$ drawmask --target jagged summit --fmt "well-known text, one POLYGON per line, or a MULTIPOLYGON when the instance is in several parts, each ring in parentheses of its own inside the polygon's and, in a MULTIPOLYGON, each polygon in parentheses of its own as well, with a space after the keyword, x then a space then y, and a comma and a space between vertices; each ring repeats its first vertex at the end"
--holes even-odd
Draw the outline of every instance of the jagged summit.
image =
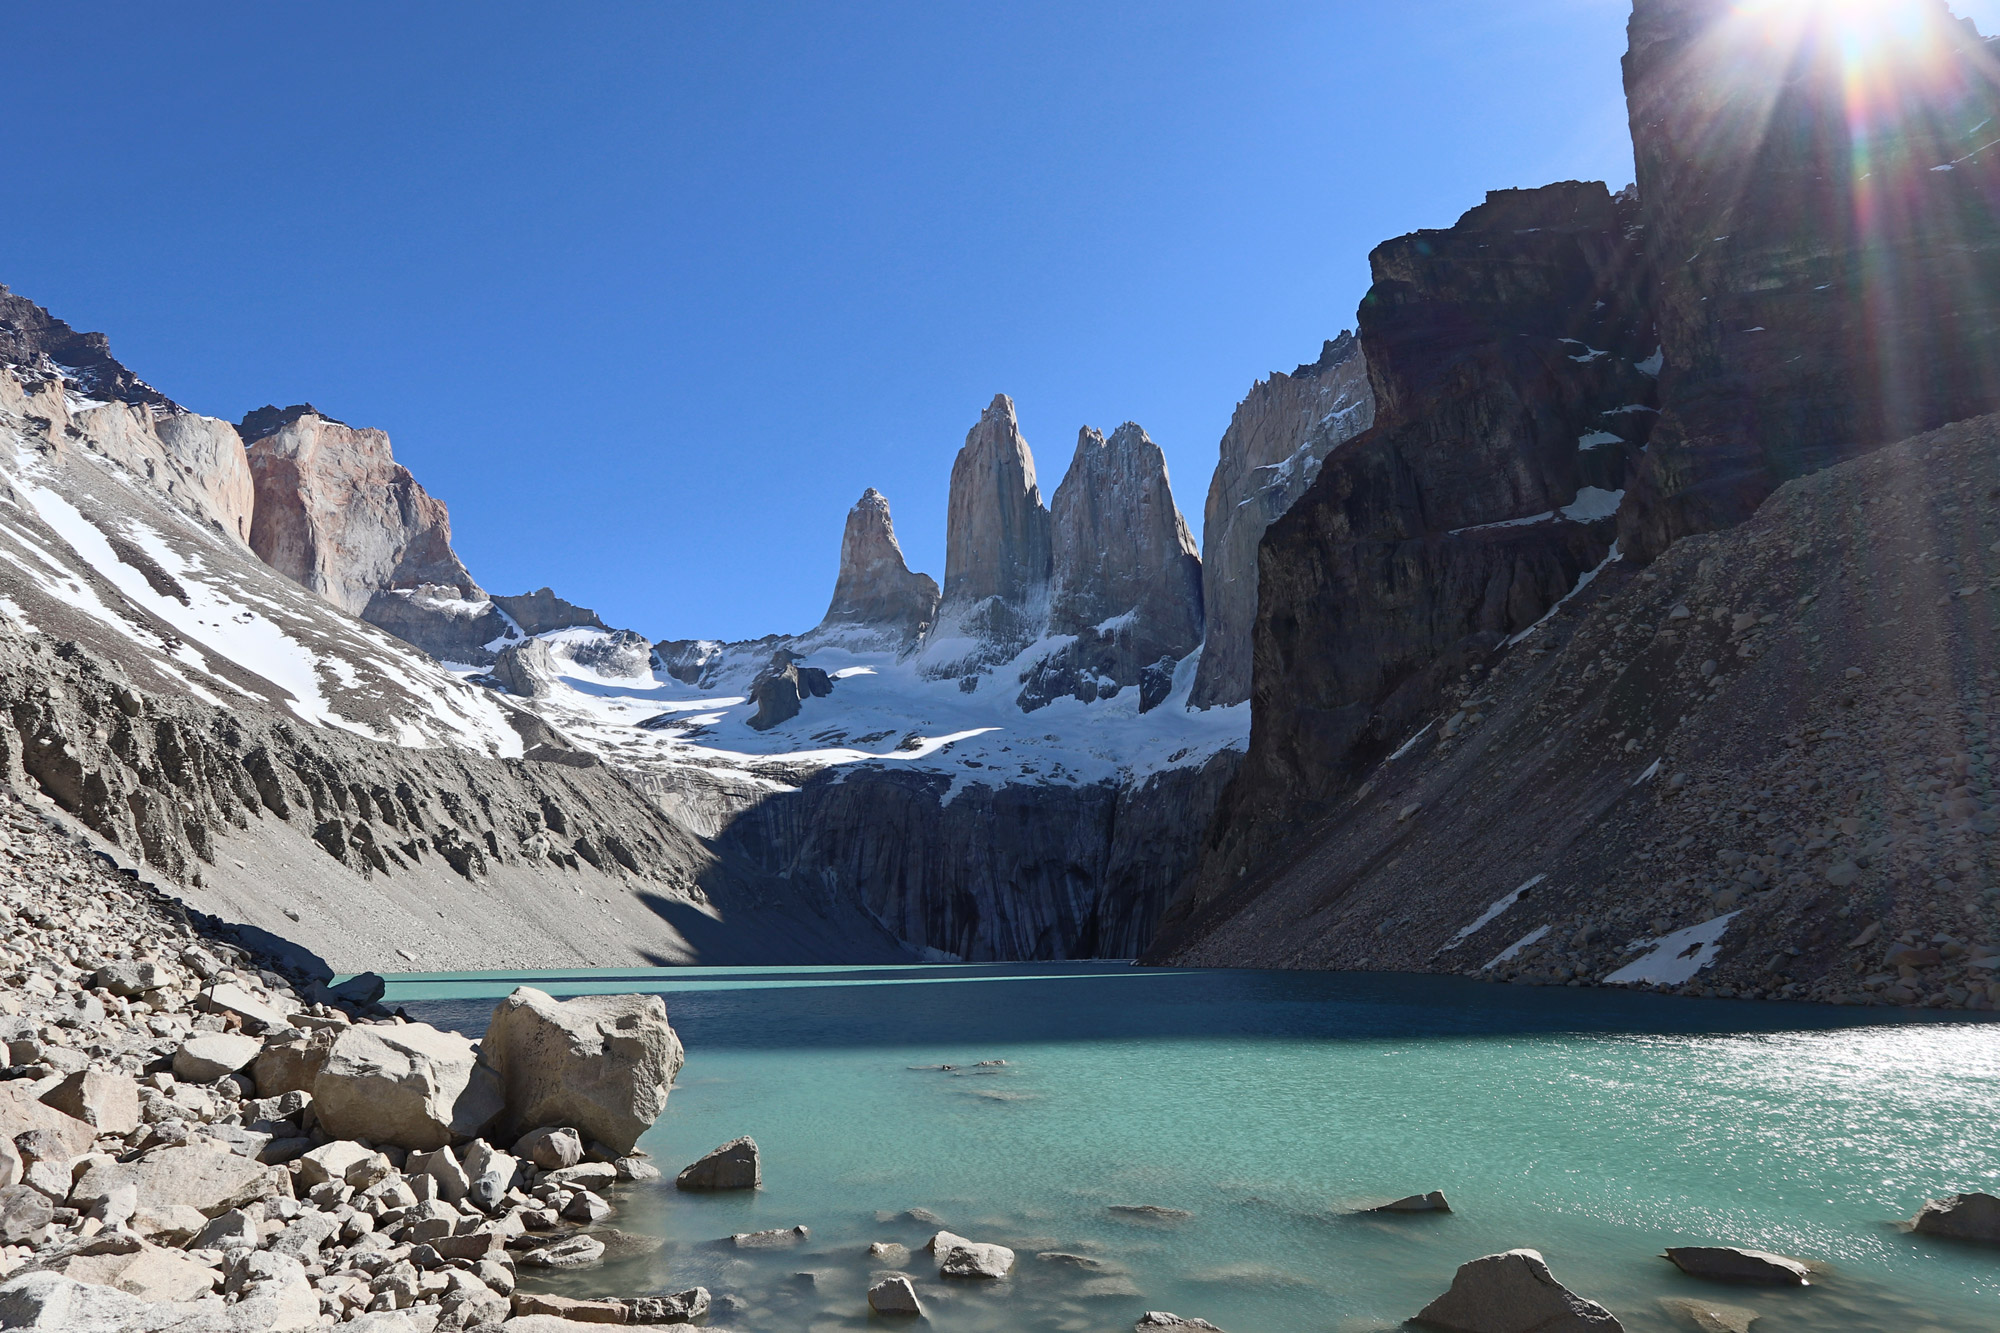
POLYGON ((343 426, 347 424, 318 409, 309 403, 280 408, 270 404, 246 413, 236 428, 246 446, 274 434, 306 417, 316 417, 331 424, 343 426))
POLYGON ((1134 616, 1168 655, 1179 657, 1200 644, 1202 629, 1200 562, 1189 528, 1174 502, 1163 452, 1136 423, 1125 422, 1108 439, 1092 427, 1083 428, 1069 469, 1052 503, 1053 555, 1050 631, 1069 634, 1122 616, 1134 616))
POLYGON ((908 642, 921 637, 934 622, 940 597, 939 587, 930 576, 910 570, 896 537, 887 498, 872 487, 866 490, 848 514, 842 540, 840 563, 834 592, 820 628, 852 626, 881 630, 908 642))
POLYGON ((971 604, 993 596, 1012 602, 1023 601, 1047 583, 1051 569, 1050 517, 1042 502, 1032 452, 1020 432, 1011 398, 998 393, 969 433, 953 465, 950 485, 947 536, 947 566, 942 598, 949 604, 971 604))
POLYGON ((0 285, 0 362, 34 370, 43 364, 54 366, 82 397, 179 411, 179 406, 136 376, 111 355, 106 335, 96 332, 81 333, 40 306, 0 285))

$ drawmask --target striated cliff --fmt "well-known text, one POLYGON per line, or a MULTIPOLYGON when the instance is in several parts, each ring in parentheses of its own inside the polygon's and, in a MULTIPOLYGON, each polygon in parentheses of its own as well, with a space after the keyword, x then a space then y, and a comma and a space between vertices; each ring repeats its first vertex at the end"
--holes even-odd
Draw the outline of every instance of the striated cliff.
POLYGON ((1741 522, 1780 482, 1918 431, 2000 407, 2000 233, 1993 202, 2000 196, 2000 66, 1989 43, 1938 0, 1896 0, 1876 6, 1798 5, 1754 10, 1722 0, 1637 0, 1623 69, 1648 253, 1659 276, 1655 305, 1663 354, 1661 419, 1620 523, 1624 550, 1649 560, 1679 536, 1741 522))
POLYGON ((1622 474, 1651 429, 1654 382, 1641 366, 1653 351, 1647 268, 1633 206, 1598 184, 1564 183, 1539 190, 1497 192, 1448 231, 1426 231, 1383 244, 1371 257, 1375 280, 1360 312, 1360 335, 1376 402, 1374 427, 1327 457, 1307 494, 1267 532, 1261 552, 1250 753, 1210 827, 1201 863, 1176 914, 1188 914, 1284 846, 1302 822, 1323 815, 1370 765, 1434 710, 1442 691, 1509 637, 1528 628, 1610 553, 1622 474))
POLYGON ((1365 360, 1355 337, 1346 331, 1326 343, 1319 361, 1258 381, 1237 407, 1222 440, 1205 507, 1201 562, 1205 645, 1191 701, 1198 707, 1228 706, 1245 702, 1250 695, 1252 630, 1256 612, 1258 547, 1267 528, 1287 511, 1313 482, 1327 453, 1373 424, 1374 404, 1365 360))

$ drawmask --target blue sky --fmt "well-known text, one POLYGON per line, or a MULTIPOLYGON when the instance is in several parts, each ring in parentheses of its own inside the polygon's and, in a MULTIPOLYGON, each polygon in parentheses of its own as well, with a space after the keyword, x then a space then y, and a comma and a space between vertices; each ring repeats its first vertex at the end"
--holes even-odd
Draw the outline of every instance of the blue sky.
POLYGON ((652 637, 748 637, 815 624, 832 588, 843 515, 865 486, 886 492, 911 563, 942 577, 946 486, 953 453, 993 392, 1013 395, 1049 496, 1083 426, 1139 421, 1166 450, 1180 505, 1195 527, 1231 408, 1257 377, 1316 357, 1321 341, 1351 324, 1374 243, 1419 227, 1446 226, 1491 188, 1632 175, 1618 70, 1628 6, 1616 0, 1091 5, 535 3, 65 4, 8 10, 10 190, 0 213, 0 280, 81 327, 107 331, 121 360, 192 409, 232 418, 266 402, 312 401, 333 416, 389 430, 399 458, 452 509, 458 551, 486 587, 508 593, 544 584, 652 637))

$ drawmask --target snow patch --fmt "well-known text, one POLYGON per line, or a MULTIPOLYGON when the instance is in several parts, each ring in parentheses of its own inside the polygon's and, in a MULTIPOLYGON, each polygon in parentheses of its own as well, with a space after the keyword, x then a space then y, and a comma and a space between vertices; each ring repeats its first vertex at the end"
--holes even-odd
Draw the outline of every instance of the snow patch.
POLYGON ((1486 964, 1481 970, 1488 970, 1517 956, 1521 951, 1545 937, 1550 932, 1550 926, 1546 924, 1537 928, 1518 939, 1486 964))
MULTIPOLYGON (((1513 906, 1532 888, 1545 880, 1546 874, 1536 874, 1514 890, 1492 904, 1475 920, 1458 931, 1438 952, 1444 952, 1455 948, 1466 939, 1477 933, 1488 924, 1513 906)), ((1524 946, 1525 941, 1512 946, 1515 951, 1524 946)))
POLYGON ((1681 985, 1716 959, 1719 941, 1730 923, 1741 912, 1732 912, 1658 938, 1637 940, 1629 948, 1652 946, 1643 956, 1605 977, 1606 984, 1632 984, 1681 985))

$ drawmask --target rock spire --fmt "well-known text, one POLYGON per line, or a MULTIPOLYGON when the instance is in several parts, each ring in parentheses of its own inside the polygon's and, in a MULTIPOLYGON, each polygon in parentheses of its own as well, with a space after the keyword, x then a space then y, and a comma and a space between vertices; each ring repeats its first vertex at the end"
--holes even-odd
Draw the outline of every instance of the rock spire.
POLYGON ((878 490, 868 488, 847 515, 836 587, 821 627, 854 626, 883 630, 910 641, 920 637, 934 622, 940 598, 939 585, 928 575, 910 571, 895 534, 888 501, 878 490))
POLYGON ((1049 629, 1054 634, 1073 633, 1125 617, 1165 655, 1180 657, 1200 644, 1203 626, 1201 565, 1189 528, 1174 502, 1163 453, 1139 425, 1127 421, 1107 439, 1089 426, 1080 430, 1076 453, 1052 503, 1053 569, 1049 629))
POLYGON ((998 393, 970 432, 953 465, 949 494, 946 576, 942 595, 946 603, 969 605, 994 596, 1010 602, 1023 602, 1039 592, 1051 573, 1051 525, 1037 482, 1033 455, 1019 430, 1012 399, 998 393))

